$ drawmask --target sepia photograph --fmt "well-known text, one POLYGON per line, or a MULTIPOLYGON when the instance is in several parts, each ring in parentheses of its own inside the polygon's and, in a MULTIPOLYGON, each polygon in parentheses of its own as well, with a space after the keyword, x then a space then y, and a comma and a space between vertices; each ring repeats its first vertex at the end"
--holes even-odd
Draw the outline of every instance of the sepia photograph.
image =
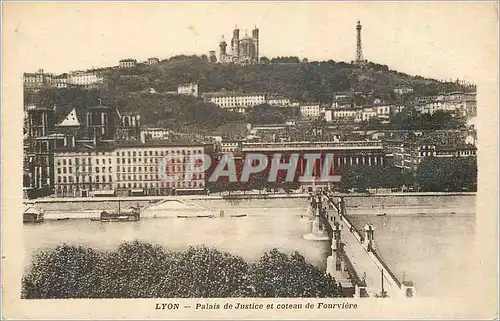
POLYGON ((498 318, 498 217, 498 22, 498 4, 457 2, 238 2, 3 3, 2 158, 2 270, 4 318, 194 318, 384 318, 401 317, 498 318))

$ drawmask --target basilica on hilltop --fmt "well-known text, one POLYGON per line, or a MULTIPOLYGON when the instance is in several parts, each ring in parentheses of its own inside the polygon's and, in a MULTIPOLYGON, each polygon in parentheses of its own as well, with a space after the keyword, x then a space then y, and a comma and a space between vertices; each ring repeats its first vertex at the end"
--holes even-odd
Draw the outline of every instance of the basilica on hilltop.
POLYGON ((240 31, 236 25, 233 31, 233 36, 231 40, 231 49, 229 53, 227 50, 227 45, 223 35, 219 45, 220 51, 220 55, 219 62, 222 63, 253 64, 259 62, 259 30, 256 26, 252 31, 252 37, 248 36, 247 32, 245 30, 245 36, 240 39, 240 31))

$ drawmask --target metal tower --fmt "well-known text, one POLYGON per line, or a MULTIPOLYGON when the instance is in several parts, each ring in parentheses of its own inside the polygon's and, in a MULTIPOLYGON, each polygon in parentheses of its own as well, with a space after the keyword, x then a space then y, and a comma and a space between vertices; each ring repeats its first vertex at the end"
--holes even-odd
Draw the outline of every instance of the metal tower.
POLYGON ((355 60, 357 64, 361 64, 365 62, 363 57, 362 44, 361 33, 362 27, 359 20, 358 20, 356 28, 357 32, 357 36, 356 55, 356 60, 355 60))

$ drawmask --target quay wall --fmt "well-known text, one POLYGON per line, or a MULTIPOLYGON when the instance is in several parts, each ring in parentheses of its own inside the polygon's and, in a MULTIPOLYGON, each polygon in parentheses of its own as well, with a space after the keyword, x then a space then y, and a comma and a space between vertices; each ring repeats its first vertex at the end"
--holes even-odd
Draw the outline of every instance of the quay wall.
MULTIPOLYGON (((141 196, 119 197, 91 197, 69 198, 61 198, 49 197, 33 199, 28 199, 22 200, 24 204, 48 203, 67 202, 98 202, 123 200, 130 201, 144 201, 167 200, 180 200, 184 199, 189 200, 207 200, 212 199, 216 200, 231 199, 263 199, 286 198, 305 198, 309 197, 309 193, 297 193, 287 194, 283 193, 275 194, 254 194, 249 193, 245 194, 221 195, 190 195, 168 196, 141 196)), ((396 192, 392 193, 336 193, 335 196, 342 197, 396 197, 419 196, 473 196, 477 194, 476 192, 403 192, 405 193, 396 192)))

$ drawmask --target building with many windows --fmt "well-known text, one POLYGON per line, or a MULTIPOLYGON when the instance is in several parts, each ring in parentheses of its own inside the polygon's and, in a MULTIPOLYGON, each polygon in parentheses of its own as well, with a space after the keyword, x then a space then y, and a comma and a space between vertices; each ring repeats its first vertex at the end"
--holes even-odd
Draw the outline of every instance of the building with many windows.
POLYGON ((124 69, 128 68, 132 68, 136 66, 137 65, 137 61, 136 59, 132 59, 128 58, 130 59, 123 59, 119 61, 119 68, 123 68, 124 69))
POLYGON ((67 78, 67 82, 69 85, 86 87, 87 88, 97 87, 104 83, 104 79, 102 75, 97 72, 89 71, 75 71, 68 74, 67 78))
POLYGON ((145 143, 150 140, 166 140, 170 139, 172 132, 171 130, 163 128, 155 128, 150 127, 146 128, 141 128, 140 137, 141 142, 145 143))
POLYGON ((115 160, 113 153, 113 148, 110 146, 95 148, 90 148, 86 146, 80 146, 76 148, 64 148, 56 149, 55 156, 55 192, 57 197, 82 197, 95 196, 99 194, 110 195, 114 195, 113 183, 114 179, 115 160))
POLYGON ((269 97, 266 99, 266 103, 272 106, 285 107, 291 106, 290 98, 284 97, 274 96, 276 97, 269 97))
POLYGON ((109 196, 116 195, 126 196, 137 195, 167 195, 183 191, 197 191, 205 189, 205 172, 197 170, 190 165, 192 159, 202 158, 205 154, 212 155, 213 151, 213 144, 179 144, 157 141, 144 144, 138 141, 124 141, 113 144, 104 144, 94 148, 83 145, 74 148, 68 147, 56 149, 55 156, 55 188, 56 196, 65 197, 109 196), (167 177, 177 177, 168 181, 167 177))
POLYGON ((410 170, 416 170, 424 158, 429 157, 476 157, 477 148, 473 145, 467 144, 463 144, 455 146, 434 144, 430 143, 408 142, 398 142, 396 143, 388 141, 386 148, 389 154, 393 155, 393 164, 397 167, 410 170))
POLYGON ((46 88, 52 87, 52 78, 54 75, 50 73, 45 73, 43 69, 39 69, 36 73, 24 73, 23 75, 24 89, 32 91, 37 91, 46 88))
POLYGON ((320 116, 320 105, 318 104, 306 104, 304 105, 300 105, 300 113, 302 117, 311 118, 319 118, 320 116))
POLYGON ((254 93, 246 93, 224 92, 211 92, 209 93, 204 93, 202 96, 205 102, 210 103, 216 104, 220 107, 225 108, 243 113, 246 113, 246 108, 255 106, 263 104, 266 102, 266 97, 264 94, 254 93))
POLYGON ((146 64, 151 66, 159 64, 159 58, 155 57, 151 57, 147 59, 146 64))
POLYGON ((477 109, 476 92, 449 92, 451 93, 446 93, 435 96, 427 97, 421 97, 417 102, 416 110, 421 114, 433 114, 438 111, 451 113, 457 116, 461 116, 470 118, 477 116, 477 109))

